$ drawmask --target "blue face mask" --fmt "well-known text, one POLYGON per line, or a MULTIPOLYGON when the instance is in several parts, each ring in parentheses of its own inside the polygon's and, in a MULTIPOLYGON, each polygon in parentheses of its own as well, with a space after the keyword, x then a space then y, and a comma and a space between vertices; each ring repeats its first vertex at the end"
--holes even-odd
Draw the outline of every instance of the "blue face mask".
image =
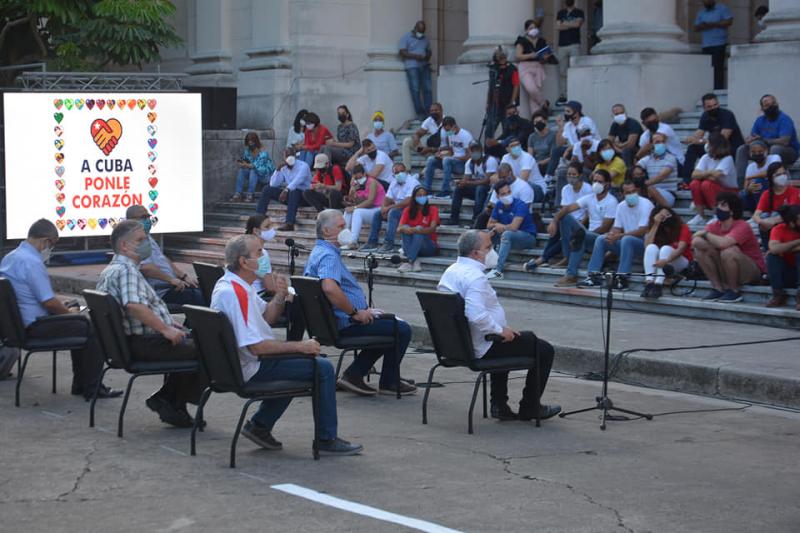
POLYGON ((452 130, 445 130, 445 134, 447 137, 451 137, 455 135, 455 132, 452 130))
POLYGON ((428 198, 427 194, 422 196, 415 196, 415 201, 420 205, 426 205, 428 202, 428 198))
POLYGON ((655 155, 659 156, 660 157, 664 155, 665 155, 666 151, 667 151, 666 146, 664 143, 656 143, 653 148, 655 155))
POLYGON ((521 146, 517 145, 511 148, 511 153, 514 157, 518 157, 522 154, 522 150, 521 146))
POLYGON ((636 193, 631 193, 633 194, 629 194, 625 195, 625 200, 628 206, 633 207, 634 207, 638 204, 639 200, 639 195, 636 193))
POLYGON ((270 259, 268 255, 261 255, 258 260, 258 268, 256 271, 256 275, 259 277, 263 277, 268 274, 272 272, 271 264, 270 259))
POLYGON ((408 176, 406 172, 400 172, 394 176, 397 183, 401 185, 405 183, 407 179, 407 175, 408 176))
POLYGON ((149 234, 152 228, 152 221, 150 217, 141 220, 140 221, 144 228, 145 233, 149 234))

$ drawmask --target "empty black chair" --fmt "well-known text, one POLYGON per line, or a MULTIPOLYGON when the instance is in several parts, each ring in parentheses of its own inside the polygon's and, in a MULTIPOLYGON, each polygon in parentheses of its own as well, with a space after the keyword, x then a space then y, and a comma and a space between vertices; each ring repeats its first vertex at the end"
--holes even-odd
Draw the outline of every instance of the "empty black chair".
MULTIPOLYGON (((338 379, 344 355, 352 350, 354 358, 359 351, 369 349, 392 349, 396 351, 399 344, 399 334, 396 316, 388 313, 377 316, 382 319, 390 319, 394 321, 393 336, 379 336, 345 337, 340 336, 336 318, 331 304, 323 292, 321 280, 315 277, 295 276, 290 278, 292 285, 295 289, 299 298, 309 336, 316 339, 321 345, 334 347, 341 350, 336 369, 336 378, 338 379)), ((398 377, 400 361, 396 353, 396 359, 398 363, 398 377)), ((398 386, 397 399, 402 398, 398 386)))
POLYGON ((210 305, 213 290, 217 281, 224 275, 225 271, 223 267, 203 262, 193 262, 192 264, 197 276, 199 287, 202 293, 206 305, 210 305))
MULTIPOLYGON (((230 467, 235 468, 236 446, 248 408, 254 402, 267 399, 310 396, 312 400, 312 408, 314 423, 313 456, 315 460, 319 458, 318 449, 318 374, 314 357, 314 381, 301 381, 279 380, 267 382, 245 382, 241 370, 236 339, 233 329, 227 317, 219 311, 197 306, 187 305, 183 309, 195 328, 192 331, 200 356, 201 366, 209 381, 209 385, 204 392, 199 403, 191 439, 191 455, 196 455, 196 433, 199 428, 202 432, 202 420, 204 406, 212 392, 222 393, 231 392, 246 400, 241 412, 232 441, 230 453, 230 467)), ((286 354, 278 356, 270 356, 270 360, 279 359, 309 358, 301 354, 286 354)))
MULTIPOLYGON (((106 358, 106 363, 98 383, 102 383, 105 373, 110 369, 122 369, 132 375, 128 381, 118 419, 118 436, 123 437, 123 421, 125 412, 134 380, 141 376, 185 372, 197 372, 199 368, 199 362, 191 360, 133 361, 123 326, 123 313, 120 305, 112 296, 102 291, 90 290, 84 290, 83 294, 90 310, 90 314, 95 331, 106 358)), ((97 391, 94 392, 90 408, 90 427, 94 427, 94 416, 97 391)))
MULTIPOLYGON (((56 357, 58 351, 81 349, 87 345, 87 336, 50 338, 44 339, 30 338, 26 333, 12 284, 7 278, 0 277, 0 335, 3 345, 20 349, 26 352, 25 356, 17 359, 17 380, 15 392, 15 406, 20 407, 20 387, 29 358, 33 353, 52 352, 52 393, 56 394, 56 357)), ((48 320, 58 320, 73 321, 77 318, 72 315, 58 315, 46 318, 48 320)))
MULTIPOLYGON (((475 357, 468 321, 465 314, 465 302, 459 294, 434 291, 418 291, 417 295, 429 329, 438 362, 430 370, 422 405, 422 422, 427 425, 427 402, 434 373, 440 365, 447 368, 464 367, 480 374, 476 379, 468 415, 468 433, 473 434, 473 412, 479 386, 483 381, 483 417, 487 418, 486 393, 486 374, 493 372, 521 370, 538 369, 538 357, 521 356, 498 359, 484 359, 475 357)), ((488 335, 487 340, 500 339, 495 335, 488 335)), ((536 426, 540 426, 539 414, 537 409, 536 426)), ((536 397, 541 396, 537 385, 536 397)))

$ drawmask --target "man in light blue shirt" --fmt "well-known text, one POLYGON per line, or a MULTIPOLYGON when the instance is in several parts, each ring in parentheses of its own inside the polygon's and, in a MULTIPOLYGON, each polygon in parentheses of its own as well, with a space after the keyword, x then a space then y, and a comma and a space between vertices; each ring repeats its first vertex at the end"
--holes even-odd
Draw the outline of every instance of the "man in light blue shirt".
MULTIPOLYGON (((49 220, 41 219, 31 224, 26 241, 22 241, 17 248, 4 257, 0 265, 0 275, 10 281, 15 294, 23 325, 29 338, 48 339, 68 337, 85 339, 86 347, 71 352, 73 372, 72 395, 83 395, 88 399, 92 397, 104 363, 100 347, 92 335, 90 323, 86 315, 80 314, 77 303, 68 306, 57 298, 52 288, 45 264, 59 238, 57 227, 49 220)), ((103 398, 119 396, 122 392, 113 390, 101 385, 98 397, 103 398)))
POLYGON ((712 65, 714 69, 714 89, 725 89, 725 73, 724 69, 726 49, 728 37, 728 29, 733 23, 733 16, 728 7, 713 0, 703 0, 704 8, 698 12, 694 25, 695 31, 701 32, 703 53, 712 56, 712 65))
POLYGON ((270 200, 277 200, 288 205, 285 224, 277 229, 277 231, 294 231, 298 206, 309 206, 303 197, 303 192, 310 189, 312 176, 309 165, 303 161, 295 158, 292 149, 286 149, 285 154, 285 163, 272 174, 269 182, 262 191, 256 211, 261 214, 266 214, 270 200))
POLYGON ((415 24, 414 29, 403 36, 398 45, 400 55, 403 59, 413 103, 418 118, 424 119, 427 114, 432 102, 432 97, 430 64, 431 50, 430 45, 425 35, 426 26, 424 21, 420 20, 415 24), (420 89, 422 89, 422 98, 420 98, 420 89))

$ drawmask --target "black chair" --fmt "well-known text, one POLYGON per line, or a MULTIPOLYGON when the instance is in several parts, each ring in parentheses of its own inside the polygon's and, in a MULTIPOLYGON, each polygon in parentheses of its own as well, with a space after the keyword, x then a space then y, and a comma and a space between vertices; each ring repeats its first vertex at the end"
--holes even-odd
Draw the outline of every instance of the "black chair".
MULTIPOLYGON (((190 372, 199 372, 199 362, 191 360, 137 361, 133 360, 123 326, 123 313, 120 305, 113 297, 105 292, 87 289, 83 291, 98 340, 105 354, 106 362, 97 386, 102 382, 106 372, 111 369, 122 369, 132 375, 128 381, 119 415, 117 436, 121 438, 123 434, 123 420, 133 383, 136 378, 147 375, 161 375, 169 373, 190 372)), ((90 407, 90 427, 94 427, 94 418, 97 390, 95 390, 90 407)))
MULTIPOLYGON (((282 380, 252 383, 244 381, 239 360, 236 338, 229 320, 222 312, 203 307, 188 305, 183 308, 195 328, 192 331, 200 356, 201 366, 209 381, 209 385, 204 392, 198 406, 191 438, 191 456, 196 455, 196 433, 199 428, 202 432, 203 409, 212 392, 221 393, 231 392, 246 400, 241 412, 231 444, 230 457, 230 467, 235 469, 236 446, 248 408, 252 403, 262 400, 278 398, 311 397, 314 423, 313 456, 316 461, 319 457, 318 441, 319 379, 316 366, 316 358, 312 359, 314 367, 314 379, 310 381, 298 381, 282 380)), ((277 356, 270 356, 270 360, 278 358, 282 359, 309 358, 300 354, 285 354, 277 356)))
MULTIPOLYGON (((0 277, 0 337, 4 346, 21 349, 26 352, 25 356, 17 359, 17 380, 15 392, 15 406, 20 407, 20 387, 29 358, 33 353, 52 352, 52 393, 56 394, 56 379, 57 352, 85 348, 87 343, 86 336, 65 337, 40 339, 36 338, 30 338, 27 334, 20 314, 15 292, 11 283, 7 278, 0 277)), ((46 317, 50 321, 72 321, 76 319, 74 315, 57 315, 46 317)))
POLYGON ((224 275, 225 271, 223 267, 203 262, 193 262, 192 264, 197 276, 199 287, 201 290, 206 305, 210 305, 212 293, 216 282, 224 275))
MULTIPOLYGON (((538 356, 531 357, 525 356, 496 359, 475 358, 469 326, 465 313, 465 302, 459 294, 434 291, 418 291, 417 295, 429 329, 438 361, 430 370, 422 405, 422 423, 427 425, 427 402, 435 370, 440 366, 448 368, 463 367, 479 373, 475 383, 468 415, 468 433, 473 434, 473 412, 479 386, 483 382, 483 416, 487 419, 486 384, 486 375, 492 372, 538 369, 538 356)), ((487 340, 498 340, 498 335, 487 335, 487 340)), ((540 427, 540 418, 537 410, 536 427, 540 427)), ((537 381, 536 398, 540 395, 537 381)))
MULTIPOLYGON (((353 352, 354 358, 360 350, 375 349, 392 349, 396 351, 399 344, 399 335, 397 319, 394 314, 382 314, 377 318, 394 320, 393 336, 340 337, 336 318, 331 304, 323 292, 320 279, 312 277, 294 276, 291 280, 292 286, 296 289, 304 316, 308 335, 316 339, 321 345, 334 347, 341 350, 336 369, 336 378, 338 379, 344 355, 349 352, 353 352)), ((398 353, 395 358, 398 362, 398 377, 400 362, 398 353)), ((402 398, 398 386, 397 399, 402 398)))

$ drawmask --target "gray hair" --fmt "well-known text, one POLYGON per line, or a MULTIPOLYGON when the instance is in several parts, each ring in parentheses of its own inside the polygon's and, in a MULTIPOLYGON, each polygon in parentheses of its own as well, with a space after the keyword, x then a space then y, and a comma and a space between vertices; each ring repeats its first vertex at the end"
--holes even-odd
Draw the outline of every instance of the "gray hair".
POLYGON ((44 218, 41 218, 33 223, 30 227, 26 238, 32 239, 45 238, 58 240, 59 236, 58 231, 55 225, 51 221, 44 218))
POLYGON ((132 233, 138 230, 144 230, 143 226, 138 220, 125 220, 117 224, 117 225, 113 230, 111 236, 111 247, 115 253, 119 253, 119 247, 122 242, 129 240, 132 233))
POLYGON ((332 226, 335 219, 342 215, 341 211, 334 209, 325 209, 318 214, 316 221, 316 235, 317 239, 325 239, 323 230, 332 226))
POLYGON ((226 244, 225 251, 225 258, 226 268, 232 272, 239 272, 239 259, 243 257, 248 257, 249 253, 249 242, 256 240, 256 237, 252 235, 238 235, 232 239, 226 244))
POLYGON ((479 248, 480 242, 480 236, 483 231, 475 229, 470 229, 461 234, 457 242, 459 256, 464 257, 468 257, 471 253, 479 248))

